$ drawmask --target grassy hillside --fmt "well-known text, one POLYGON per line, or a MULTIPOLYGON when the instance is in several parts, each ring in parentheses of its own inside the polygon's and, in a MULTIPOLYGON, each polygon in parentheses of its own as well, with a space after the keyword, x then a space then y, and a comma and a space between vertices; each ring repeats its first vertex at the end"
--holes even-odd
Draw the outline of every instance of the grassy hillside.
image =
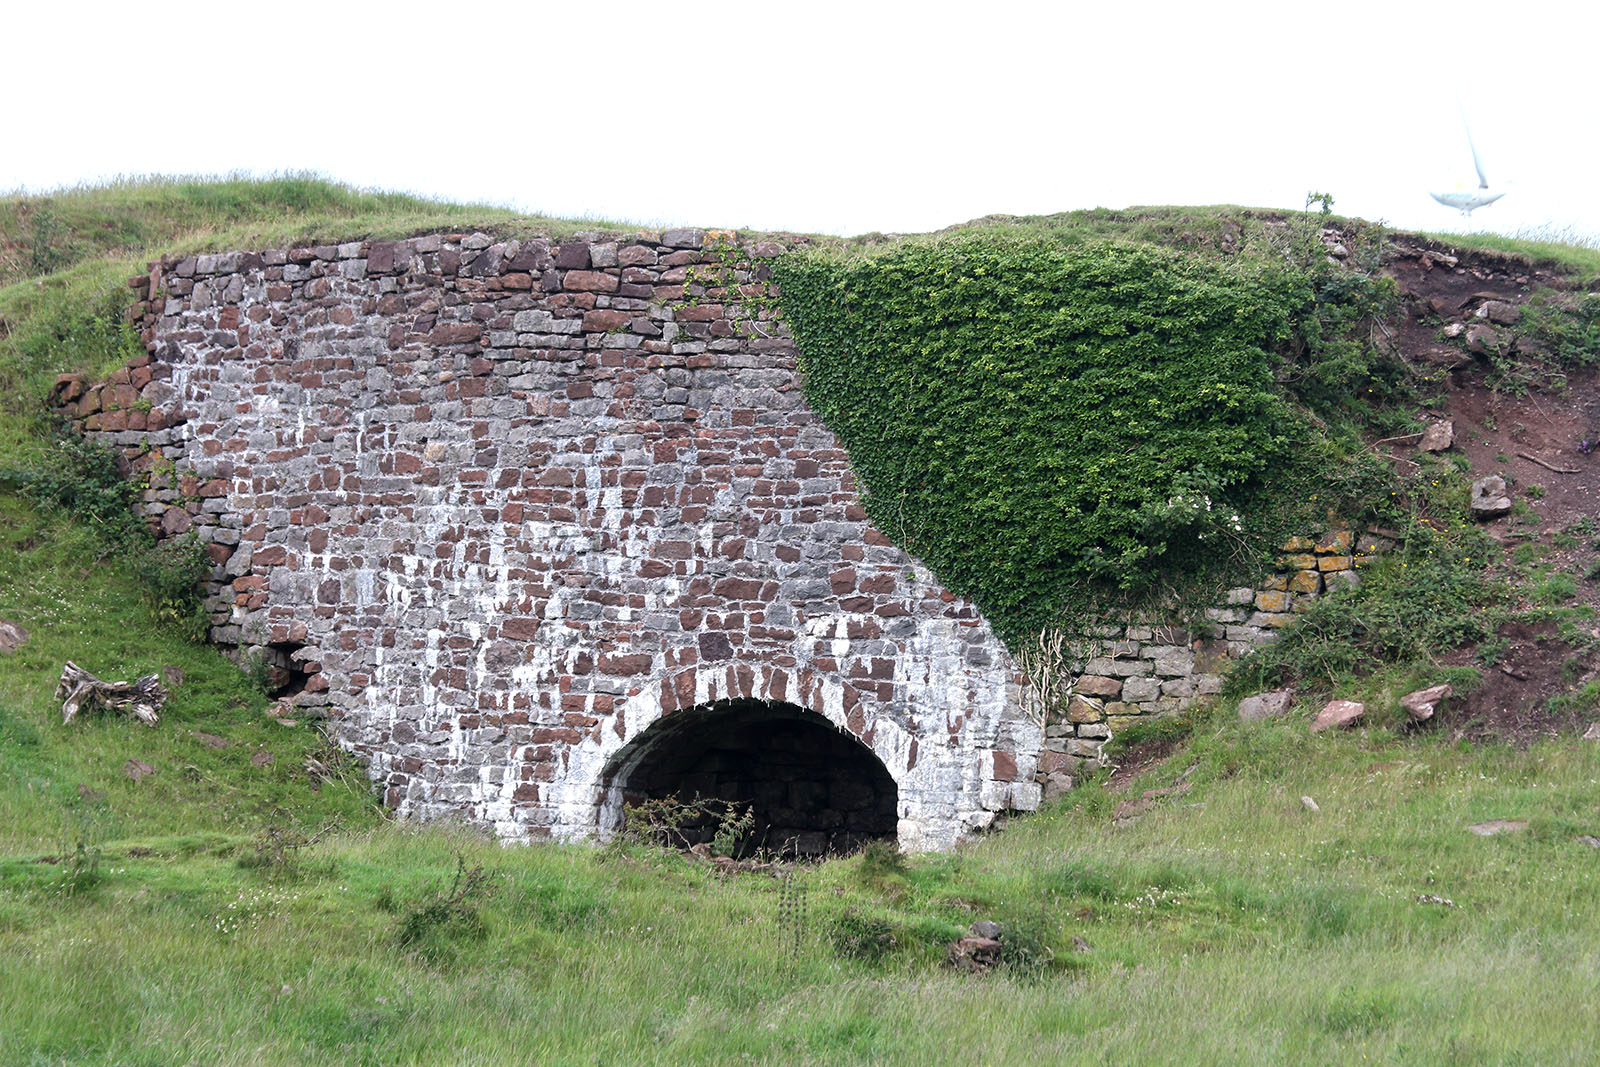
MULTIPOLYGON (((581 225, 364 193, 299 178, 265 182, 146 182, 3 202, 0 309, 0 549, 0 617, 24 625, 31 637, 0 665, 0 1064, 919 1063, 1583 1063, 1592 1059, 1600 975, 1600 743, 1575 741, 1572 728, 1600 715, 1594 612, 1600 530, 1582 511, 1580 479, 1544 474, 1501 544, 1461 520, 1472 469, 1528 449, 1538 412, 1580 411, 1581 391, 1472 387, 1469 452, 1409 468, 1391 485, 1411 537, 1354 595, 1330 599, 1272 654, 1245 665, 1237 686, 1293 683, 1306 695, 1360 696, 1374 709, 1363 729, 1309 736, 1303 715, 1242 724, 1230 701, 1123 736, 1112 751, 1119 770, 951 855, 902 858, 885 849, 807 867, 729 870, 635 840, 610 847, 501 847, 462 827, 395 825, 384 820, 359 768, 331 753, 312 722, 280 723, 247 671, 162 627, 127 553, 93 523, 21 493, 55 445, 40 398, 55 372, 113 367, 138 343, 118 325, 126 278, 160 253, 398 234, 430 229, 570 232, 581 225), (176 667, 183 675, 157 729, 92 716, 65 727, 51 689, 66 659, 114 679, 176 667), (1433 730, 1407 730, 1395 701, 1409 686, 1443 678, 1480 695, 1433 730), (1515 657, 1517 626, 1540 635, 1544 688, 1517 731, 1491 713, 1530 660, 1515 657), (979 919, 1003 923, 1004 964, 978 975, 948 967, 945 947, 979 919), (1456 653, 1438 651, 1475 626, 1456 653)), ((972 222, 962 232, 1004 230, 1006 239, 1158 244, 1172 254, 1279 255, 1328 219, 1231 209, 1153 209, 972 222)), ((1444 405, 1423 391, 1386 393, 1370 424, 1407 429, 1444 405)), ((903 241, 873 235, 835 245, 844 254, 892 252, 903 241)), ((1513 250, 1582 272, 1587 251, 1513 250)))

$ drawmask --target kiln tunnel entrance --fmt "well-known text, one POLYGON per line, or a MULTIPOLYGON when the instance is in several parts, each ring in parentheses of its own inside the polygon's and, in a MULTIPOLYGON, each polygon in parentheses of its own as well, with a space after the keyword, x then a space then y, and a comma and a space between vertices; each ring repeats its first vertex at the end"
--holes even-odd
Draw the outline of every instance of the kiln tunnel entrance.
MULTIPOLYGON (((672 713, 650 727, 613 758, 604 784, 628 806, 672 797, 683 803, 714 799, 752 811, 754 823, 735 850, 740 856, 762 850, 789 856, 814 856, 852 851, 870 840, 896 836, 898 787, 883 765, 867 747, 821 716, 792 705, 751 700, 730 700, 672 713)), ((687 822, 681 829, 685 844, 710 843, 721 819, 710 814, 687 822)))

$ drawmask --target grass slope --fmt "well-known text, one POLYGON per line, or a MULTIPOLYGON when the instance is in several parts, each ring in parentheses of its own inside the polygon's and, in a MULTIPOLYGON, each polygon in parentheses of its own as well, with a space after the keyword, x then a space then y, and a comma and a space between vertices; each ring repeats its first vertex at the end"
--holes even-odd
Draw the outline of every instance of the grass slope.
MULTIPOLYGON (((280 726, 237 666, 158 630, 119 559, 103 558, 94 535, 0 491, 0 613, 32 633, 18 653, 0 656, 0 1062, 24 1064, 951 1063, 1589 1063, 1600 1022, 1600 911, 1594 892, 1600 838, 1600 745, 1474 746, 1372 726, 1349 735, 1309 737, 1301 719, 1241 725, 1225 705, 1125 789, 1092 782, 1062 803, 951 854, 898 861, 879 853, 773 874, 720 875, 681 856, 641 846, 503 848, 459 827, 386 824, 357 769, 312 786, 304 761, 329 754, 310 724, 280 726), (65 658, 116 679, 176 665, 186 674, 158 729, 94 718, 63 726, 50 689, 65 658), (945 945, 977 918, 1004 922, 1013 966, 974 976, 944 966, 945 945), (1523 831, 1481 838, 1466 827, 1490 819, 1526 821, 1523 831), (157 768, 136 783, 122 768, 133 758, 157 768)), ((44 420, 27 402, 56 370, 114 364, 127 341, 113 326, 122 279, 156 251, 406 232, 451 212, 401 200, 335 209, 336 195, 311 187, 280 212, 270 186, 193 187, 180 182, 57 195, 65 271, 0 291, 9 336, 0 340, 0 469, 39 453, 44 420), (144 206, 119 231, 114 203, 146 196, 171 205, 170 218, 144 206), (197 224, 193 203, 222 204, 197 224)), ((1181 238, 1206 211, 1153 212, 1181 238)))
POLYGON ((1516 752, 1405 740, 1383 732, 1309 739, 1299 724, 1208 727, 1179 758, 1132 788, 1167 784, 1192 763, 1189 792, 1159 800, 1135 820, 1114 819, 1115 797, 1099 787, 952 855, 918 858, 903 867, 859 857, 796 871, 789 886, 765 872, 722 877, 677 855, 643 848, 499 847, 459 829, 392 826, 326 839, 283 867, 250 867, 218 847, 137 855, 109 847, 96 882, 76 890, 64 866, 7 862, 0 891, 0 1060, 23 1063, 728 1063, 1033 1063, 1042 1062, 1584 1063, 1600 1018, 1591 989, 1600 975, 1600 919, 1591 889, 1600 853, 1579 838, 1600 831, 1595 805, 1600 746, 1516 752), (976 918, 998 918, 1044 965, 976 976, 942 966, 944 944, 976 918), (483 868, 487 888, 456 906, 439 909, 460 864, 483 868), (1492 818, 1527 820, 1526 831, 1477 837, 1466 826, 1492 818))

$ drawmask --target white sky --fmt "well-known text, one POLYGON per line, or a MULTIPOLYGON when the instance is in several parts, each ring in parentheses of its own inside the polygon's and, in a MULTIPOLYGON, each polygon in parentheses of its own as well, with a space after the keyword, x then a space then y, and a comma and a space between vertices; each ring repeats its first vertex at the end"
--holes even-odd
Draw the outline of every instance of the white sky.
POLYGON ((929 230, 990 213, 1044 213, 1099 206, 1228 203, 1297 209, 1310 189, 1332 192, 1336 210, 1409 228, 1522 230, 1545 226, 1600 237, 1597 47, 1600 10, 1583 0, 1486 3, 1064 3, 789 0, 785 2, 383 3, 34 4, 15 0, 0 17, 6 118, 0 144, 0 189, 37 191, 125 174, 315 171, 351 184, 511 205, 525 211, 653 224, 695 224, 845 233, 929 230), (1509 195, 1466 221, 1425 194, 1476 184, 1457 99, 1468 115, 1490 181, 1509 195))

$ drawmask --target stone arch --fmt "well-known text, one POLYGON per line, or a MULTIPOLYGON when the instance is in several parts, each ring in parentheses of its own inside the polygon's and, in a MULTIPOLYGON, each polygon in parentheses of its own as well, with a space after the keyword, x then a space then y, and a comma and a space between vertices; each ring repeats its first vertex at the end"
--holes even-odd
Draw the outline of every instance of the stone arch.
MULTIPOLYGON (((791 855, 818 855, 851 851, 870 840, 897 836, 900 789, 886 766, 861 739, 817 712, 790 703, 745 697, 717 700, 662 716, 607 760, 600 777, 599 827, 604 833, 618 828, 624 803, 672 797, 682 801, 715 798, 751 812, 755 823, 743 846, 746 851, 759 848, 791 855)), ((690 842, 709 841, 716 828, 713 820, 703 820, 687 828, 690 842)))
MULTIPOLYGON (((786 670, 762 664, 726 662, 685 668, 658 676, 621 703, 610 721, 589 731, 568 753, 564 775, 550 786, 555 836, 584 837, 597 832, 603 838, 619 829, 624 797, 616 773, 648 732, 696 710, 725 706, 787 708, 811 715, 813 723, 843 735, 875 761, 899 788, 916 760, 917 742, 896 722, 873 714, 873 705, 849 681, 801 664, 786 670)), ((896 814, 906 816, 904 802, 896 814)))

